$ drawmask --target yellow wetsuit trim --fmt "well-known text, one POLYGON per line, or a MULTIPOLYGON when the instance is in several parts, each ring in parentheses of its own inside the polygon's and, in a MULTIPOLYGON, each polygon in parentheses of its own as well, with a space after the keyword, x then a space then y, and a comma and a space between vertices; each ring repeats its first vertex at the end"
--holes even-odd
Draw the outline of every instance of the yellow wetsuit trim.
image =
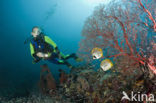
POLYGON ((56 43, 51 39, 47 36, 43 37, 45 38, 45 42, 46 42, 51 45, 55 48, 57 47, 56 43))
POLYGON ((60 54, 63 58, 65 58, 70 55, 64 55, 61 51, 60 54))
POLYGON ((30 48, 32 58, 34 53, 35 53, 34 48, 32 44, 33 43, 30 43, 30 48))

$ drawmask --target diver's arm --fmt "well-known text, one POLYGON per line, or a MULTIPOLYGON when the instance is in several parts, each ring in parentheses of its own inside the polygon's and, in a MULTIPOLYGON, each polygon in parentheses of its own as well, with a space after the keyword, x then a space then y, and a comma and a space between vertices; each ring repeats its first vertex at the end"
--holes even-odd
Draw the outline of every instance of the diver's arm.
MULTIPOLYGON (((55 42, 52 40, 47 36, 45 36, 45 42, 46 42, 52 46, 54 47, 54 52, 58 54, 60 54, 60 52, 55 42)), ((61 58, 61 55, 60 56, 61 58)))
POLYGON ((30 45, 30 50, 32 58, 33 56, 33 55, 35 52, 34 48, 31 42, 30 45))
POLYGON ((33 59, 33 63, 36 63, 40 61, 42 59, 38 57, 35 52, 33 45, 30 43, 30 48, 31 56, 32 56, 34 60, 33 59))
POLYGON ((42 59, 38 57, 34 57, 36 58, 31 62, 34 64, 40 61, 42 59))
POLYGON ((53 46, 55 50, 57 47, 56 43, 51 39, 47 36, 45 36, 45 42, 46 42, 52 46, 53 46))
POLYGON ((39 62, 42 58, 38 57, 35 52, 33 55, 34 61, 33 59, 33 63, 35 63, 39 62))

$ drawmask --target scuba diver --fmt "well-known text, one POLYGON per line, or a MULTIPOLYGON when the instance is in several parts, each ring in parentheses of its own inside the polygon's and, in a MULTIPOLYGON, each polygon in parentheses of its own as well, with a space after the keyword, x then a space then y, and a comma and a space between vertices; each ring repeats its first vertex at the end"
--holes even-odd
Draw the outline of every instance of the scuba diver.
POLYGON ((76 55, 75 53, 69 54, 70 55, 65 55, 59 51, 58 47, 57 47, 56 43, 47 36, 44 35, 39 27, 36 26, 32 28, 32 33, 31 31, 32 39, 30 41, 30 45, 31 55, 34 59, 33 63, 36 63, 40 61, 41 60, 48 60, 50 62, 57 64, 62 64, 67 66, 71 69, 74 67, 69 63, 68 63, 67 59, 72 58, 73 58, 77 61, 81 61, 80 60, 76 55))

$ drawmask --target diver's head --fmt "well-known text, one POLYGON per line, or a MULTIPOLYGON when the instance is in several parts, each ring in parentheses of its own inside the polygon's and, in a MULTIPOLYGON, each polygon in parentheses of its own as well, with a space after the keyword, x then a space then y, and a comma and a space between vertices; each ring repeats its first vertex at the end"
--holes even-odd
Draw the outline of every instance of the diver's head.
POLYGON ((41 29, 37 26, 36 26, 32 28, 32 30, 31 34, 33 37, 37 37, 41 32, 41 29))

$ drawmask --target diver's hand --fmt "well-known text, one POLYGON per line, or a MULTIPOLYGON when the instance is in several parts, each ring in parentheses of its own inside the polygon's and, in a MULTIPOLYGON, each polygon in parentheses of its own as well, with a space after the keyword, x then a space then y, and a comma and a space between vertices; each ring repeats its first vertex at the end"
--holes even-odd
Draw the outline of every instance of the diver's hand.
POLYGON ((34 64, 38 63, 41 59, 35 59, 31 62, 34 64))
POLYGON ((41 58, 43 58, 45 56, 44 53, 40 52, 39 51, 36 55, 41 58))

